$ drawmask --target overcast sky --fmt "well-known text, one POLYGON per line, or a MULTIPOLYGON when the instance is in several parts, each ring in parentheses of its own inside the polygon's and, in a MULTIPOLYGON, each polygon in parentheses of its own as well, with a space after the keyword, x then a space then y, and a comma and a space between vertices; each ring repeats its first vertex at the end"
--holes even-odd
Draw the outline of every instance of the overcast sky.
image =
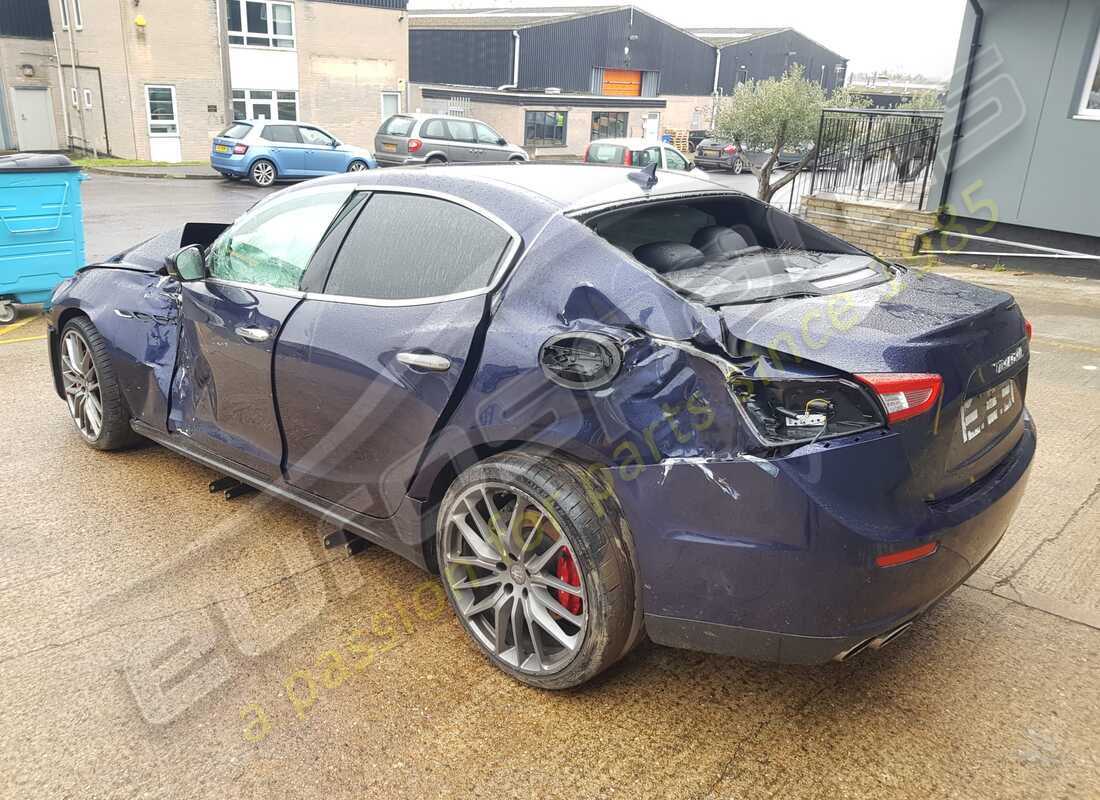
MULTIPOLYGON (((887 70, 948 77, 952 72, 966 0, 750 0, 634 0, 636 6, 682 27, 793 27, 849 59, 851 73, 887 70)), ((411 0, 411 9, 458 7, 581 5, 612 5, 616 1, 556 3, 551 0, 411 0)))

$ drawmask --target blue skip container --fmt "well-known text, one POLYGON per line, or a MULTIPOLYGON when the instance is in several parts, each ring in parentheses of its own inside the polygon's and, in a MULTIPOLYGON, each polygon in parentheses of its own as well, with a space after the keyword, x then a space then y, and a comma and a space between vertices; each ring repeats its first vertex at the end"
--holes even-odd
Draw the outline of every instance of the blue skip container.
POLYGON ((24 153, 0 157, 0 324, 10 322, 16 316, 12 304, 48 303, 55 287, 85 263, 85 251, 80 184, 84 177, 79 168, 63 155, 24 153))

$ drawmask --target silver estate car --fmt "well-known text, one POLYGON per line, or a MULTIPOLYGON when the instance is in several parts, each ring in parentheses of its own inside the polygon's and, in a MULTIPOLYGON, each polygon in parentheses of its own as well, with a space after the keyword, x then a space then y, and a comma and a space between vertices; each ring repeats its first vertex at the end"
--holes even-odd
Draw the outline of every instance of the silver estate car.
POLYGON ((508 143, 501 135, 488 125, 475 119, 418 113, 392 115, 381 126, 375 138, 375 157, 380 166, 480 162, 525 161, 530 159, 524 149, 508 143))

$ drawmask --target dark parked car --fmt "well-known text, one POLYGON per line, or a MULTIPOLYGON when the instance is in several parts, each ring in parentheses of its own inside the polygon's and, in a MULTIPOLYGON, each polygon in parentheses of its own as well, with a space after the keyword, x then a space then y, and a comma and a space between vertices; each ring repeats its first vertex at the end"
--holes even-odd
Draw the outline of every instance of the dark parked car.
POLYGON ((191 224, 85 269, 57 289, 49 315, 49 354, 57 391, 89 446, 110 451, 148 439, 303 508, 440 574, 459 621, 490 661, 519 680, 548 689, 579 685, 617 661, 646 633, 658 643, 790 663, 820 663, 885 645, 975 570, 998 543, 1022 495, 1037 438, 1024 404, 1029 358, 1027 325, 1011 295, 895 266, 757 200, 681 172, 575 165, 530 164, 365 172, 321 179, 271 195, 231 225, 191 224))
POLYGON ((726 169, 731 171, 735 174, 740 174, 749 168, 741 148, 738 143, 729 139, 715 137, 703 140, 696 148, 694 156, 696 166, 705 169, 726 169))

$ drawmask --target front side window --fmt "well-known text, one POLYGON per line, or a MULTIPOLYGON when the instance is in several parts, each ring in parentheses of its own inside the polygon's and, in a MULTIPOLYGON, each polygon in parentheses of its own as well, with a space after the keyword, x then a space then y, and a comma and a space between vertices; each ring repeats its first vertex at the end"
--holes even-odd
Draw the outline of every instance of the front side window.
POLYGON ((688 162, 677 151, 666 148, 665 152, 666 168, 670 170, 689 170, 690 166, 688 162))
POLYGON ((528 111, 525 115, 525 146, 564 146, 566 142, 566 112, 554 111, 528 111))
POLYGON ((350 186, 335 186, 317 190, 296 192, 283 196, 277 195, 255 207, 222 234, 211 247, 208 259, 209 277, 281 289, 298 289, 303 275, 313 254, 331 223, 352 193, 350 186))
POLYGON ((1087 74, 1080 109, 1080 116, 1100 118, 1100 37, 1099 35, 1087 74))
POLYGON ((628 112, 594 112, 592 118, 591 141, 609 138, 622 138, 628 136, 628 112))
POLYGON ((260 47, 291 48, 295 47, 294 32, 293 6, 289 3, 266 0, 228 0, 227 12, 229 40, 230 44, 260 47))
POLYGON ((304 144, 323 147, 330 147, 334 145, 334 140, 329 136, 318 129, 306 127, 299 127, 299 133, 304 144))
POLYGON ((285 91, 233 89, 233 102, 234 120, 253 119, 293 121, 298 120, 298 93, 294 91, 285 91))
POLYGON ((411 300, 444 296, 486 288, 511 242, 511 236, 496 223, 469 208, 443 199, 408 194, 378 193, 371 198, 351 230, 334 262, 325 290, 327 294, 370 299, 411 300))
POLYGON ((178 136, 178 123, 176 113, 175 90, 173 86, 146 86, 148 128, 150 136, 178 136))
POLYGON ((478 144, 491 145, 497 145, 502 138, 499 134, 488 126, 482 123, 475 123, 476 135, 478 144))

